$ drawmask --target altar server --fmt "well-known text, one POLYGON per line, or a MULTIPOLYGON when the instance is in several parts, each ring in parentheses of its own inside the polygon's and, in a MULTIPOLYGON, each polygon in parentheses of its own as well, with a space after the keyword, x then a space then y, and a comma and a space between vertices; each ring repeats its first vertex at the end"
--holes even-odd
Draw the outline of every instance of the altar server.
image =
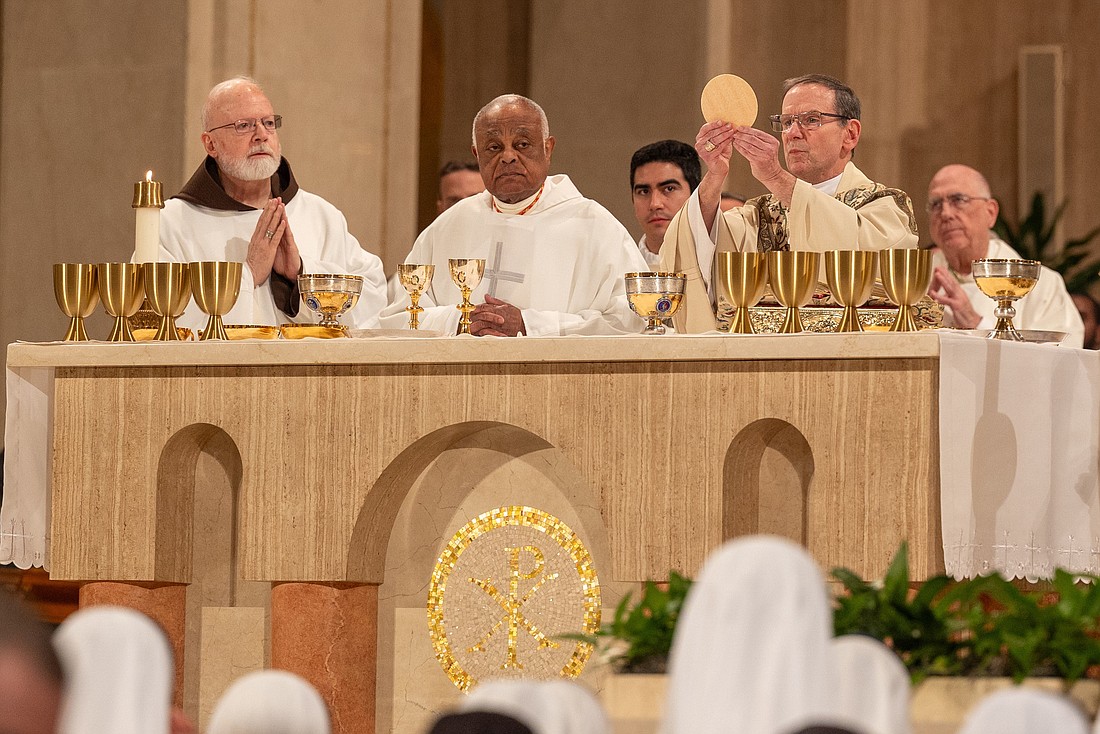
POLYGON ((687 598, 678 621, 670 655, 668 695, 664 731, 668 734, 727 734, 731 732, 783 732, 814 723, 831 723, 834 717, 831 698, 828 641, 831 636, 832 615, 823 576, 805 550, 787 539, 756 535, 729 541, 709 556, 687 598))
MULTIPOLYGON (((492 100, 474 117, 473 148, 487 191, 460 201, 440 215, 417 239, 404 262, 435 265, 435 277, 420 303, 427 308, 421 319, 422 328, 456 334, 461 296, 449 273, 448 258, 482 258, 486 261, 484 277, 470 298, 476 305, 469 332, 476 336, 607 334, 641 331, 645 323, 630 310, 625 294, 624 274, 649 269, 626 229, 601 205, 583 197, 566 174, 548 176, 555 141, 542 108, 532 100, 516 95, 505 95, 492 100)), ((406 293, 383 311, 383 326, 402 328, 408 324, 406 293)))
POLYGON ((836 714, 832 721, 842 722, 868 734, 910 734, 912 728, 909 721, 910 681, 908 672, 896 653, 880 641, 870 637, 859 635, 844 635, 830 641, 830 655, 834 671, 831 679, 835 687, 836 714))
POLYGON ((861 134, 861 104, 851 88, 833 77, 816 74, 786 80, 781 114, 771 116, 773 130, 781 133, 786 169, 778 161, 779 142, 773 135, 755 128, 716 121, 701 126, 695 147, 708 169, 697 189, 670 224, 663 243, 661 270, 684 271, 688 277, 684 301, 672 319, 682 333, 715 330, 716 285, 711 275, 716 251, 812 250, 910 248, 918 246, 916 221, 908 194, 872 181, 851 162, 861 134), (771 192, 748 201, 744 206, 720 213, 720 198, 734 150, 748 161, 753 176, 771 192))
POLYGON ((432 729, 431 734, 538 734, 611 734, 611 728, 605 712, 592 694, 578 683, 562 680, 539 681, 533 680, 488 680, 477 685, 459 707, 459 712, 441 717, 432 729))
MULTIPOLYGON (((304 272, 361 275, 365 281, 357 305, 341 318, 348 326, 364 328, 377 324, 377 315, 386 302, 386 283, 380 259, 364 250, 349 232, 344 215, 327 201, 300 188, 281 150, 279 134, 282 120, 257 82, 240 76, 214 86, 202 110, 202 141, 207 157, 178 194, 165 202, 160 225, 161 259, 181 262, 214 260, 243 262, 240 294, 232 310, 224 317, 225 323, 272 325, 294 321, 314 322, 320 317, 302 306, 296 278, 304 272)), ((205 323, 205 317, 192 300, 179 325, 198 328, 205 323)))
MULTIPOLYGON (((991 231, 1000 208, 985 177, 974 168, 953 163, 939 170, 929 184, 928 203, 932 239, 935 244, 933 280, 928 295, 945 306, 944 325, 965 329, 992 329, 997 321, 994 315, 996 303, 977 288, 972 273, 972 260, 985 258, 1020 259, 1021 255, 991 231)), ((1064 345, 1082 348, 1084 335, 1084 325, 1062 278, 1056 271, 1044 266, 1032 292, 1014 303, 1016 328, 1065 332, 1064 345)))
POLYGON ((1075 703, 1068 697, 1048 692, 1020 687, 1015 687, 996 692, 983 698, 968 715, 958 734, 1066 734, 1088 734, 1088 722, 1075 703))

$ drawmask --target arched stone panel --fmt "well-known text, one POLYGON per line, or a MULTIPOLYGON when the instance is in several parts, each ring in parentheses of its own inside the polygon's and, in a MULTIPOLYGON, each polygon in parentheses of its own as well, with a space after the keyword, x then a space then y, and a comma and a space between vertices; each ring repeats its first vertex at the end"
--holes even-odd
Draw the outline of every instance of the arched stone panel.
POLYGON ((810 489, 814 471, 814 461, 810 445, 801 432, 787 421, 768 418, 755 421, 741 430, 731 443, 726 455, 723 480, 724 538, 729 538, 758 533, 779 534, 807 546, 807 515, 810 489))

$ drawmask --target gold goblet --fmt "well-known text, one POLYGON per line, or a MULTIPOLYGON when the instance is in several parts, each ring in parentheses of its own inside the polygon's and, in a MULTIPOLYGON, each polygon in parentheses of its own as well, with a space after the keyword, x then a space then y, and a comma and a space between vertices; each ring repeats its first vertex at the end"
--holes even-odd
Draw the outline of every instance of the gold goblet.
POLYGON ((913 317, 911 307, 927 294, 932 279, 932 254, 930 250, 910 249, 883 249, 879 256, 879 267, 882 283, 888 298, 899 306, 898 315, 888 331, 895 332, 916 331, 918 327, 913 317))
POLYGON ((457 307, 461 313, 458 334, 470 334, 470 315, 475 308, 469 299, 471 293, 480 283, 484 273, 485 259, 460 259, 452 258, 448 261, 452 280, 461 291, 462 301, 457 307))
POLYGON ((302 274, 297 278, 302 301, 313 311, 321 315, 319 326, 346 332, 346 327, 339 322, 338 318, 356 305, 363 287, 363 277, 349 274, 302 274))
POLYGON ((998 302, 994 314, 998 318, 995 327, 986 338, 1015 341, 1025 341, 1015 328, 1013 322, 1015 314, 1014 301, 1026 296, 1035 286, 1041 274, 1041 263, 1033 260, 991 259, 979 259, 972 262, 972 271, 976 285, 983 293, 998 302))
POLYGON ((425 310, 419 306, 419 299, 422 293, 430 287, 434 274, 434 264, 411 264, 403 263, 398 266, 399 279, 402 285, 409 295, 411 304, 406 310, 409 314, 409 329, 417 330, 419 326, 419 315, 425 310))
POLYGON ((222 317, 231 310, 239 297, 242 269, 242 262, 210 261, 189 263, 192 293, 198 306, 209 318, 200 340, 228 340, 222 317))
POLYGON ((771 251, 766 254, 769 282, 778 302, 786 308, 783 324, 777 333, 798 333, 803 331, 799 309, 808 303, 812 296, 817 282, 817 277, 820 261, 820 253, 805 251, 771 251))
POLYGON ((71 319, 64 341, 89 341, 83 320, 93 312, 99 300, 97 270, 95 264, 73 263, 56 263, 53 267, 55 297, 62 312, 71 319))
POLYGON ((648 321, 644 334, 660 335, 666 332, 663 321, 671 317, 678 308, 682 300, 686 282, 685 274, 677 272, 637 272, 624 274, 626 295, 631 309, 648 321))
POLYGON ((131 342, 135 341, 128 318, 134 315, 142 304, 144 293, 143 279, 140 265, 132 263, 101 263, 97 265, 99 296, 107 313, 115 318, 115 323, 108 337, 109 342, 131 342))
POLYGON ((720 288, 735 309, 731 320, 730 333, 747 334, 755 334, 751 321, 749 309, 757 304, 762 296, 766 285, 768 272, 766 259, 762 253, 754 252, 717 252, 717 277, 720 288))
POLYGON ((166 262, 148 262, 142 264, 146 298, 153 312, 160 317, 159 327, 153 339, 160 341, 177 341, 182 340, 174 320, 182 315, 191 298, 190 268, 187 263, 166 262))
POLYGON ((844 309, 835 332, 863 332, 858 316, 858 307, 866 302, 871 295, 875 275, 876 253, 871 251, 834 250, 824 253, 827 284, 833 297, 844 309))

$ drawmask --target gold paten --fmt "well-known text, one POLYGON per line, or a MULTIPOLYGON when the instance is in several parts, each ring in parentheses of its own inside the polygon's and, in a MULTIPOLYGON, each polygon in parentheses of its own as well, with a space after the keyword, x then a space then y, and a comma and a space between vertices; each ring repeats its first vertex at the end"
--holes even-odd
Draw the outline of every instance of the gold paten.
POLYGON ((899 306, 898 316, 889 331, 898 332, 914 331, 918 328, 914 320, 911 307, 927 295, 932 276, 932 254, 930 250, 912 249, 885 249, 880 251, 879 266, 882 284, 889 299, 899 306))
POLYGON ((99 263, 97 267, 99 296, 107 313, 115 318, 115 323, 108 337, 109 342, 133 342, 134 340, 129 319, 141 306, 144 295, 142 272, 139 265, 131 263, 99 263))
POLYGON ((145 284, 146 300, 153 312, 160 317, 160 322, 154 338, 158 341, 177 341, 181 340, 175 321, 185 310, 191 298, 190 268, 186 263, 164 262, 148 262, 141 265, 145 284))
POLYGON ((280 332, 279 327, 268 325, 226 325, 225 328, 229 340, 259 339, 266 340, 270 340, 279 338, 280 332))
POLYGON ((720 289, 734 308, 729 330, 730 333, 747 334, 755 333, 749 310, 760 301, 767 283, 768 270, 765 255, 758 252, 732 252, 724 251, 717 253, 717 277, 720 289))
POLYGON ((987 338, 1001 340, 1024 341, 1012 323, 1015 315, 1014 301, 1025 296, 1034 288, 1041 273, 1041 263, 1033 260, 1009 259, 979 259, 972 262, 972 272, 975 283, 984 294, 996 301, 997 305, 994 314, 997 318, 996 325, 987 338))
POLYGON ((686 282, 686 274, 678 272, 647 272, 632 272, 624 275, 625 289, 629 304, 632 310, 648 322, 643 334, 660 335, 666 332, 665 323, 677 310, 682 301, 686 282))
POLYGON ((560 639, 566 633, 594 634, 600 626, 601 606, 599 581, 586 547, 565 523, 548 513, 526 506, 506 506, 482 514, 461 528, 444 549, 434 568, 430 584, 427 610, 430 633, 437 658, 454 684, 464 692, 484 678, 574 678, 580 674, 592 651, 590 644, 560 639))
POLYGON ((95 264, 77 263, 56 263, 53 267, 55 297, 61 311, 70 318, 69 327, 64 338, 65 342, 80 341, 89 341, 83 319, 92 314, 99 300, 97 270, 95 264))
POLYGON ((771 251, 766 254, 769 284, 778 302, 785 307, 786 311, 780 333, 798 333, 804 330, 800 318, 799 309, 810 301, 817 283, 817 276, 820 260, 820 253, 805 251, 771 251))
POLYGON ((284 324, 279 327, 279 332, 284 339, 323 338, 343 338, 348 336, 347 327, 340 325, 334 327, 322 326, 318 324, 284 324))
POLYGON ((877 254, 872 251, 835 250, 824 252, 827 283, 833 299, 845 309, 835 331, 842 332, 859 332, 863 330, 857 308, 865 303, 871 294, 875 279, 877 254))
POLYGON ((199 340, 224 340, 228 338, 225 331, 222 318, 236 303, 240 290, 242 267, 240 262, 207 261, 189 263, 191 271, 190 277, 192 293, 199 308, 210 317, 199 340))
POLYGON ((462 301, 457 307, 461 313, 458 334, 470 334, 470 316, 475 308, 469 299, 471 293, 480 283, 484 273, 485 259, 459 259, 453 258, 448 260, 451 279, 460 290, 462 301))
POLYGON ((419 326, 419 315, 425 310, 419 306, 419 299, 422 293, 430 287, 434 274, 435 264, 411 264, 403 263, 398 266, 399 281, 409 295, 411 305, 405 309, 409 315, 409 329, 418 330, 419 326))

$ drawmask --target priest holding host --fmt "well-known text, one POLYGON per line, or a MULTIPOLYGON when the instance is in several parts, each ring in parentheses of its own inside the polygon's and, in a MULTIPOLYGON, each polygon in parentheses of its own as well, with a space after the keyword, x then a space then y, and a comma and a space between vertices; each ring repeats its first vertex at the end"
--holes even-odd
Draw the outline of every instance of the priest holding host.
MULTIPOLYGON (((280 149, 279 130, 282 120, 256 81, 239 76, 214 86, 202 110, 202 142, 207 156, 180 192, 165 203, 160 224, 161 259, 181 262, 218 260, 243 262, 240 297, 225 318, 227 323, 264 325, 317 321, 313 312, 302 308, 296 277, 304 273, 352 274, 364 278, 359 303, 342 318, 347 325, 360 328, 374 326, 386 299, 385 279, 380 258, 364 250, 349 232, 344 215, 325 199, 301 189, 280 149)), ((193 302, 179 322, 181 326, 198 327, 206 320, 193 302)))
MULTIPOLYGON (((645 322, 631 311, 625 293, 624 273, 649 269, 627 230, 602 205, 583 197, 567 175, 548 175, 554 144, 544 110, 535 102, 519 95, 504 95, 491 101, 477 113, 473 123, 473 150, 487 191, 464 199, 442 213, 416 240, 405 263, 435 265, 435 276, 419 302, 426 309, 420 317, 421 328, 455 335, 459 325, 461 293, 449 276, 449 258, 485 258, 485 276, 470 298, 477 305, 471 316, 470 333, 476 336, 610 334, 641 331, 645 322)), ((384 327, 401 328, 407 326, 407 294, 385 308, 380 319, 384 327)))
MULTIPOLYGON (((995 301, 981 292, 975 283, 971 263, 978 259, 1021 259, 1020 255, 1009 245, 995 236, 991 230, 1000 208, 984 175, 966 165, 952 164, 939 169, 929 184, 927 205, 932 239, 936 247, 933 258, 933 278, 929 295, 945 307, 944 325, 962 329, 992 329, 995 325, 995 301)), ((1062 278, 1056 271, 1043 266, 1034 289, 1015 303, 1014 326, 1019 329, 1064 332, 1062 344, 1081 349, 1084 335, 1083 322, 1062 278)))
POLYGON ((684 301, 673 318, 680 332, 701 332, 715 330, 715 286, 712 271, 716 251, 826 250, 845 249, 874 250, 918 247, 916 220, 908 194, 872 181, 851 162, 861 134, 860 101, 849 87, 833 77, 814 74, 786 80, 781 114, 771 116, 772 128, 781 134, 786 169, 779 163, 779 142, 771 133, 717 119, 701 126, 695 147, 708 169, 697 189, 670 224, 662 248, 661 270, 681 271, 688 275, 684 301), (747 160, 753 176, 771 192, 748 201, 744 206, 720 212, 720 197, 734 151, 747 160))

